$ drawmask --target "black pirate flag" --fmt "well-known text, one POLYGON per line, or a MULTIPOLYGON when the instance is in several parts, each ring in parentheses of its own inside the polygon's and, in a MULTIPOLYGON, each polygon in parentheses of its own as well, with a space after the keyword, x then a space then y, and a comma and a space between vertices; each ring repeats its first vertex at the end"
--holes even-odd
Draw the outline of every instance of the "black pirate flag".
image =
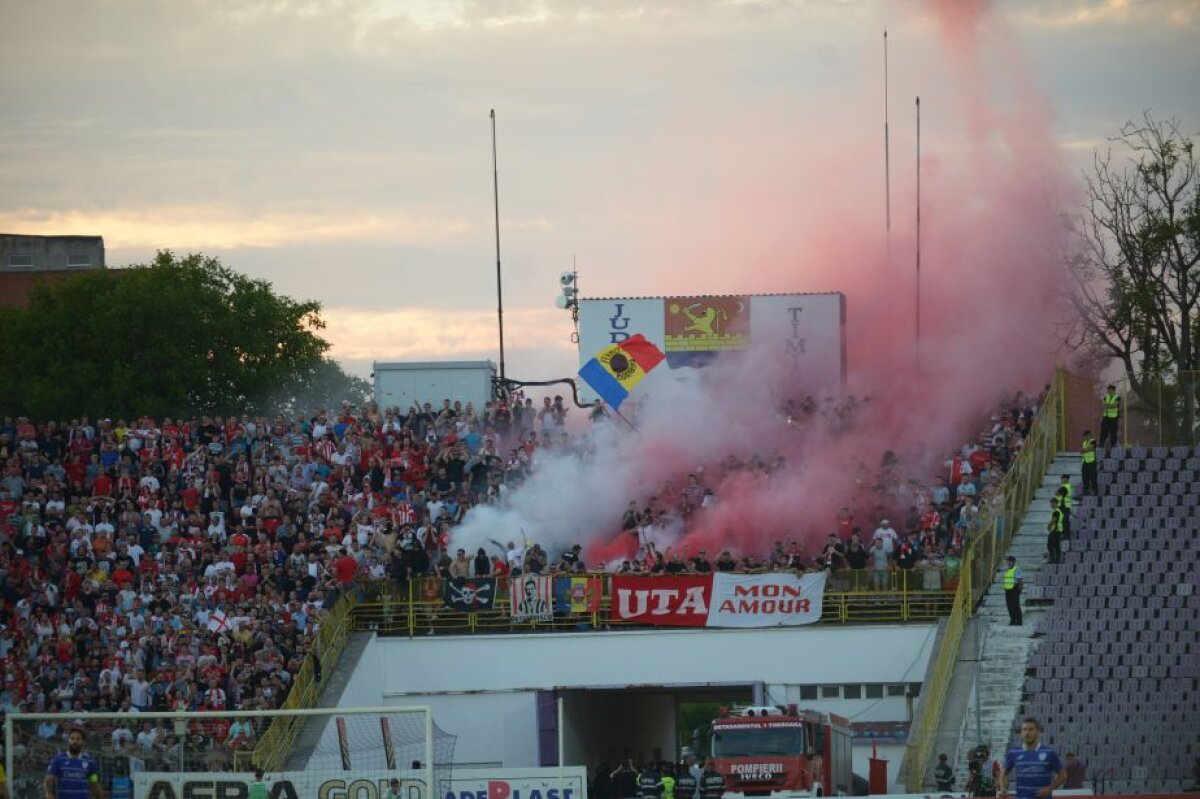
POLYGON ((445 606, 454 610, 465 612, 474 612, 491 609, 494 604, 496 589, 495 578, 459 578, 443 580, 443 601, 445 606))

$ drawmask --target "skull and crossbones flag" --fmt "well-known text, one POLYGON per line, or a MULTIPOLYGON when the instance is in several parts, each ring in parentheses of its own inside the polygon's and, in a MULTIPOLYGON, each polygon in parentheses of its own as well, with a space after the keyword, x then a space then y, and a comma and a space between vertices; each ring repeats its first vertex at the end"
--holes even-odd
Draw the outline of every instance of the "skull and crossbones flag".
POLYGON ((475 612, 491 609, 494 605, 496 589, 496 578, 458 578, 443 580, 443 602, 446 607, 463 612, 475 612))

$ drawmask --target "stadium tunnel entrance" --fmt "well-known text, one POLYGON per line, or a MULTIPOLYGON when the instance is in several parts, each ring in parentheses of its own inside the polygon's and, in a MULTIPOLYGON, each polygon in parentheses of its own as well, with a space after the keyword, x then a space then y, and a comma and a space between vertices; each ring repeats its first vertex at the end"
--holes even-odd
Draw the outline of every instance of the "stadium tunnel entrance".
POLYGON ((625 758, 632 758, 635 764, 652 760, 678 760, 682 750, 693 746, 692 731, 715 718, 719 707, 752 704, 762 696, 762 684, 636 686, 583 688, 541 692, 539 699, 539 752, 542 766, 558 765, 558 717, 557 698, 562 697, 562 747, 566 764, 585 765, 592 769, 601 764, 612 770, 625 758))

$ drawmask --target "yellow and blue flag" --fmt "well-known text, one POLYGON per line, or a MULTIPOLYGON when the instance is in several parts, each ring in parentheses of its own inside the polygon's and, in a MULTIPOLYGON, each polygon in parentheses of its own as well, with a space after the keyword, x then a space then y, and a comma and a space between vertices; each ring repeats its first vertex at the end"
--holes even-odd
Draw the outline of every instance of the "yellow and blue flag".
POLYGON ((602 592, 602 583, 600 578, 591 576, 575 577, 560 577, 555 578, 554 584, 555 602, 555 610, 563 614, 580 613, 596 613, 600 607, 602 592))
POLYGON ((610 408, 617 409, 637 384, 654 368, 665 359, 663 352, 641 334, 635 334, 624 341, 601 350, 579 370, 579 375, 610 408))

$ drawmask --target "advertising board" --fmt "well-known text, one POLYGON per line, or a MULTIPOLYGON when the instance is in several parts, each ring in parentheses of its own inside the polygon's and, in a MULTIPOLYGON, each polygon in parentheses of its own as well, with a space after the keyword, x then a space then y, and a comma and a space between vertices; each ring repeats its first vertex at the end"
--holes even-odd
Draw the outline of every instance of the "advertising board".
MULTIPOLYGON (((490 768, 444 769, 439 767, 438 788, 438 799, 587 799, 586 769, 582 767, 546 768, 490 768)), ((400 772, 367 769, 347 772, 314 771, 281 772, 264 775, 268 799, 388 799, 392 779, 400 778, 400 799, 427 799, 424 780, 412 778, 414 771, 400 772)), ((141 772, 133 777, 133 799, 249 799, 254 775, 246 773, 215 774, 210 772, 193 773, 141 772)))
POLYGON ((722 354, 760 346, 766 348, 764 364, 798 376, 811 392, 840 390, 845 377, 845 297, 839 293, 821 294, 718 295, 624 298, 589 298, 580 300, 579 357, 581 366, 601 350, 639 333, 665 353, 667 366, 672 369, 703 367, 722 354))

